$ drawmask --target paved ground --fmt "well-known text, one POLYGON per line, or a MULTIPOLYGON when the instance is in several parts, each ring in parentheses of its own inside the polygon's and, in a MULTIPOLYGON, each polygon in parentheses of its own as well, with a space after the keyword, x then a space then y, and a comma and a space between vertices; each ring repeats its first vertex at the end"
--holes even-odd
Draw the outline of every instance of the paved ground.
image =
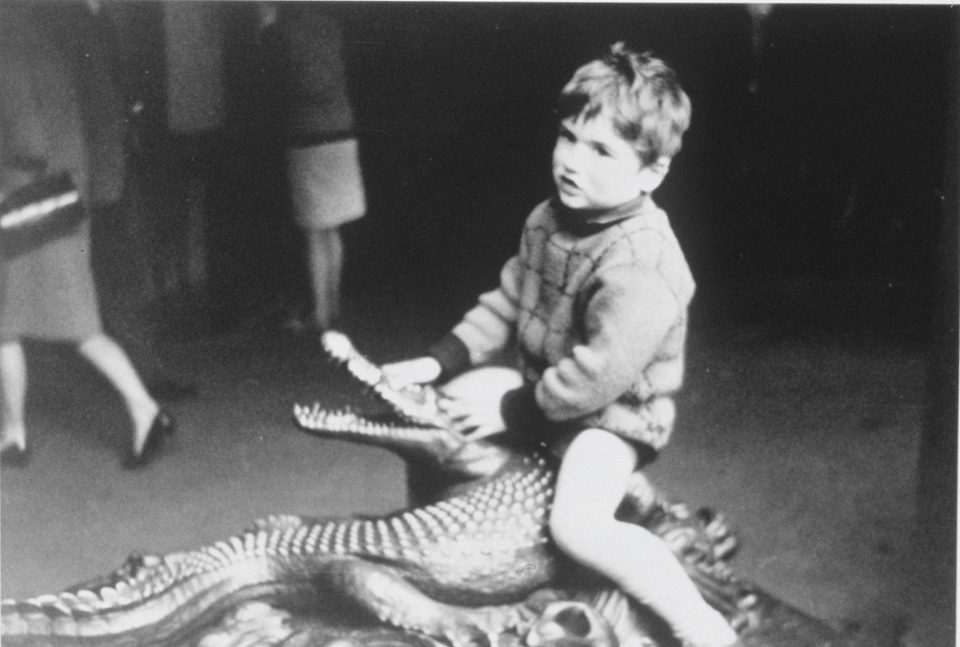
MULTIPOLYGON (((691 340, 688 382, 680 402, 681 415, 673 444, 651 470, 652 477, 674 498, 723 510, 744 539, 735 563, 740 572, 801 609, 841 626, 860 626, 870 645, 952 645, 953 610, 935 581, 942 563, 914 549, 918 450, 928 402, 928 352, 910 326, 867 315, 871 310, 896 315, 901 292, 853 296, 798 282, 772 290, 756 288, 701 317, 691 340)), ((162 349, 171 370, 199 378, 199 397, 169 407, 181 425, 176 444, 158 463, 139 473, 124 472, 118 463, 129 434, 119 400, 92 370, 58 347, 31 348, 28 422, 34 459, 26 470, 2 470, 2 596, 8 597, 50 592, 115 568, 134 549, 163 552, 196 546, 226 536, 268 513, 288 512, 330 515, 385 512, 404 505, 403 464, 387 452, 306 436, 290 423, 291 404, 297 400, 344 401, 322 360, 315 338, 252 333, 170 340, 162 349)), ((356 298, 343 326, 374 359, 389 360, 411 353, 440 332, 447 323, 435 308, 413 304, 405 298, 356 298)), ((700 308, 712 308, 709 296, 700 308)))

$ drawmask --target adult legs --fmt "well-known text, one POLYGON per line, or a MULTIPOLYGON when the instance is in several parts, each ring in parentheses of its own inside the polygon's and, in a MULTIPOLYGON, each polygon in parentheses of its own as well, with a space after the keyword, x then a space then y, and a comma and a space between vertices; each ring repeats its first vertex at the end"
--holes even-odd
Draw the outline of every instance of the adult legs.
POLYGON ((340 289, 343 261, 343 242, 338 228, 317 230, 306 230, 308 265, 313 293, 313 321, 319 328, 329 328, 340 314, 340 289))
POLYGON ((599 429, 589 429, 579 434, 565 452, 559 473, 550 522, 551 533, 556 544, 570 556, 614 581, 623 590, 666 620, 681 641, 697 647, 719 647, 735 644, 736 634, 722 616, 705 602, 675 556, 661 539, 643 527, 615 520, 614 514, 623 497, 636 462, 636 450, 613 434, 599 429))
POLYGON ((27 382, 27 371, 23 345, 18 341, 11 341, 0 344, 0 393, 0 415, 2 415, 2 436, 0 436, 0 450, 14 445, 23 450, 26 446, 26 438, 24 414, 27 382))
POLYGON ((115 387, 122 397, 133 422, 134 430, 133 451, 137 455, 142 451, 146 437, 159 411, 159 406, 150 395, 123 349, 109 337, 103 334, 97 334, 82 341, 78 347, 79 352, 115 387))

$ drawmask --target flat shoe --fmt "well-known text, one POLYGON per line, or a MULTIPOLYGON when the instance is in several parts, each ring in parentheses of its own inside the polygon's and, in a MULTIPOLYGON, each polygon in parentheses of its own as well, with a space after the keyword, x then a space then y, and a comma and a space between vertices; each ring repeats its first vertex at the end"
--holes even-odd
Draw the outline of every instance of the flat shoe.
POLYGON ((141 452, 137 454, 131 449, 124 463, 124 467, 131 470, 146 466, 160 453, 167 438, 173 434, 176 426, 173 418, 161 410, 156 415, 147 435, 141 452))
POLYGON ((12 444, 0 451, 0 464, 6 467, 12 467, 21 468, 26 466, 29 462, 31 452, 29 447, 21 447, 15 444, 12 444))

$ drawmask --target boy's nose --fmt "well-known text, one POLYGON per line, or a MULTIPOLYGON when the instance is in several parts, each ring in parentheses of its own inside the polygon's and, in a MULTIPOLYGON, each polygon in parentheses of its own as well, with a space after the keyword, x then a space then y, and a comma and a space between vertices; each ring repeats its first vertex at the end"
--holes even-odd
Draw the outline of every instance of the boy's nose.
POLYGON ((561 163, 564 170, 573 173, 577 173, 582 167, 585 160, 585 156, 583 153, 583 147, 575 146, 570 146, 561 156, 561 163))

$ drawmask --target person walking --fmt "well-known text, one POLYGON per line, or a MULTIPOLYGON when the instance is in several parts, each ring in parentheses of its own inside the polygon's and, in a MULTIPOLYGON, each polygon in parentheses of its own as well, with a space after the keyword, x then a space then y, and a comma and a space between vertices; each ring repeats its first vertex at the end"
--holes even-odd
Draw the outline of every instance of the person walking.
MULTIPOLYGON (((72 231, 19 255, 5 253, 0 261, 0 409, 1 418, 0 453, 6 465, 25 465, 29 456, 24 413, 27 388, 27 364, 22 341, 26 338, 48 341, 67 341, 106 378, 122 397, 134 430, 123 464, 130 469, 144 466, 158 455, 166 439, 174 432, 175 424, 149 393, 122 347, 103 331, 90 263, 89 219, 72 231)), ((93 165, 93 160, 103 161, 88 143, 81 102, 98 95, 82 88, 94 72, 79 47, 89 33, 89 9, 83 4, 2 3, 0 11, 0 198, 34 181, 43 173, 68 172, 76 185, 85 209, 110 186, 98 183, 111 176, 93 165)))

